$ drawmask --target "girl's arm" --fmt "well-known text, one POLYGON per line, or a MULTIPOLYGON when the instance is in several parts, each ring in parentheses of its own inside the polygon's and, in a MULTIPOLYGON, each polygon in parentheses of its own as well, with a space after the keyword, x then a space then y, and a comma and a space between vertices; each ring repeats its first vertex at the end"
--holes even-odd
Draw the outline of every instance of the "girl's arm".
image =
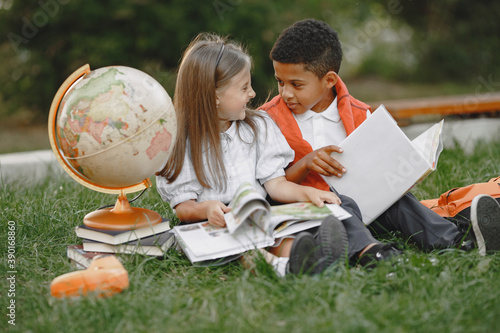
POLYGON ((219 201, 215 201, 213 200, 209 201, 197 202, 193 200, 188 200, 178 204, 175 208, 176 214, 179 219, 180 220, 185 223, 190 223, 202 221, 207 220, 212 224, 222 227, 225 227, 226 225, 224 218, 224 214, 230 211, 231 209, 219 201))
POLYGON ((341 201, 335 193, 328 191, 323 191, 312 187, 299 185, 287 180, 284 176, 269 180, 264 185, 267 192, 273 200, 284 203, 299 202, 297 201, 306 202, 311 202, 320 207, 324 206, 324 202, 330 203, 341 204, 341 201))

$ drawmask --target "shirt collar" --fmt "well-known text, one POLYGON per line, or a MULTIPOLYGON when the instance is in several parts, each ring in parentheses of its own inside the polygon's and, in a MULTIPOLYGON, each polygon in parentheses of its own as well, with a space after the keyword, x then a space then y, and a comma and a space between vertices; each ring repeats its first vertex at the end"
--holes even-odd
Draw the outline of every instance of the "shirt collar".
POLYGON ((335 97, 334 101, 331 103, 327 109, 319 113, 309 110, 302 114, 294 114, 294 115, 297 120, 297 121, 304 122, 308 120, 314 116, 314 115, 318 114, 332 121, 337 122, 341 119, 340 118, 337 105, 337 97, 335 97))
POLYGON ((230 141, 235 137, 236 133, 236 125, 237 127, 236 121, 232 121, 230 126, 225 132, 221 133, 221 139, 226 139, 229 141, 230 141))

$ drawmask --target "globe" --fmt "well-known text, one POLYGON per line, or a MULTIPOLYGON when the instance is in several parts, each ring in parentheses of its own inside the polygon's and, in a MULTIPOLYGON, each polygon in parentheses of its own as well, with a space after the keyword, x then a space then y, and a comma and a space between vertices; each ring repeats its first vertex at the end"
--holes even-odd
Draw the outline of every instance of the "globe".
POLYGON ((49 138, 56 158, 70 176, 83 185, 97 191, 119 195, 115 207, 90 213, 83 219, 86 225, 98 228, 124 230, 138 228, 161 222, 161 218, 158 213, 140 208, 131 208, 126 197, 127 193, 138 191, 152 186, 149 177, 164 165, 169 156, 176 134, 176 121, 174 108, 170 97, 163 87, 153 78, 140 70, 124 66, 112 66, 91 70, 89 66, 85 65, 72 74, 62 85, 54 98, 49 116, 49 138))

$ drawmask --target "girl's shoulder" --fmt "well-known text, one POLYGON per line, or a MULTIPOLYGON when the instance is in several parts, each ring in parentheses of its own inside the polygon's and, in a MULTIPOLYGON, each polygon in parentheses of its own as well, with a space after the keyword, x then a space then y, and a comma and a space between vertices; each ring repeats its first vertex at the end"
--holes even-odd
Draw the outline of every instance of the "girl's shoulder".
POLYGON ((247 110, 246 116, 246 120, 239 120, 234 124, 230 128, 227 132, 230 136, 236 135, 240 137, 243 141, 248 142, 252 142, 264 132, 265 133, 269 125, 268 122, 273 120, 263 111, 251 110, 247 110))
POLYGON ((252 110, 247 112, 247 116, 253 120, 261 125, 270 121, 272 121, 272 119, 265 111, 261 110, 252 110))
POLYGON ((251 139, 252 141, 256 139, 259 140, 263 140, 272 133, 279 130, 276 124, 272 118, 265 111, 259 110, 251 110, 247 112, 247 121, 242 120, 238 121, 239 125, 239 134, 241 138, 245 139, 245 141, 251 139))
POLYGON ((248 110, 246 115, 247 119, 238 121, 239 123, 239 128, 243 129, 246 131, 254 133, 261 131, 266 131, 268 127, 275 123, 273 119, 265 112, 261 110, 248 110))

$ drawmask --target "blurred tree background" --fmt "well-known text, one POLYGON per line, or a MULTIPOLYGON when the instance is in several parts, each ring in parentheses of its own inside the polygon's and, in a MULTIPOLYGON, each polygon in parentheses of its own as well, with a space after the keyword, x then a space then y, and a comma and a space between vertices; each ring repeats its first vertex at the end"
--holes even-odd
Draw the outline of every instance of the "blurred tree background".
MULTIPOLYGON (((293 2, 282 0, 269 1, 263 0, 170 0, 166 1, 134 0, 85 1, 81 0, 48 0, 32 1, 0 0, 0 62, 0 119, 25 119, 30 122, 45 121, 54 94, 67 76, 84 64, 89 63, 92 69, 110 65, 124 65, 141 69, 156 78, 172 96, 174 89, 176 68, 183 51, 193 37, 204 30, 230 36, 246 45, 254 59, 253 84, 258 96, 254 104, 258 105, 266 99, 275 87, 272 65, 267 57, 274 41, 282 30, 297 20, 312 17, 326 21, 338 31, 344 48, 344 60, 340 74, 345 78, 376 77, 380 79, 406 83, 448 83, 473 88, 482 83, 484 92, 500 87, 500 65, 497 60, 500 49, 500 3, 492 0, 472 2, 463 0, 418 1, 404 0, 368 0, 355 2, 346 0, 300 0, 293 2)), ((381 90, 376 84, 368 87, 376 93, 381 90)))

